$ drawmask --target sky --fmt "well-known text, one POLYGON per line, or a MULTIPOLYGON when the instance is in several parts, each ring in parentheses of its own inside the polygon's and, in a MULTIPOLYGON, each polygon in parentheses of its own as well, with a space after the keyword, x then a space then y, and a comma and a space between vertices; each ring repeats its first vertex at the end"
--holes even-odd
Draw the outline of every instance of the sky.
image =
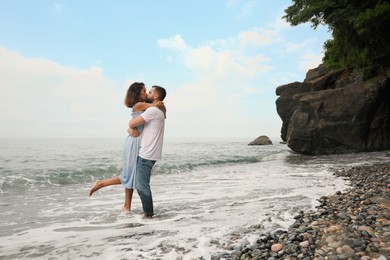
POLYGON ((307 24, 292 27, 282 17, 286 8, 291 5, 293 1, 245 0, 181 1, 177 0, 156 1, 108 0, 83 1, 77 0, 14 0, 0 2, 0 138, 118 138, 125 137, 131 111, 123 105, 123 99, 130 84, 134 82, 145 82, 148 91, 152 85, 160 85, 167 90, 166 104, 167 114, 165 133, 167 139, 205 138, 209 139, 252 140, 261 135, 279 139, 282 122, 276 111, 276 87, 304 79, 307 71, 318 66, 323 58, 323 43, 331 37, 327 27, 320 27, 315 30, 307 24))

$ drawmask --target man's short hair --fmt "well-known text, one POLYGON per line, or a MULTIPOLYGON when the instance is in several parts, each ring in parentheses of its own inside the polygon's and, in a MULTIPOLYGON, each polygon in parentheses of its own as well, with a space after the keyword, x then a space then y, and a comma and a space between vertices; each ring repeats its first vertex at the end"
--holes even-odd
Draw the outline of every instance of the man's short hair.
POLYGON ((166 91, 163 87, 155 85, 151 87, 156 89, 155 90, 159 97, 159 100, 162 101, 165 99, 166 95, 166 91))

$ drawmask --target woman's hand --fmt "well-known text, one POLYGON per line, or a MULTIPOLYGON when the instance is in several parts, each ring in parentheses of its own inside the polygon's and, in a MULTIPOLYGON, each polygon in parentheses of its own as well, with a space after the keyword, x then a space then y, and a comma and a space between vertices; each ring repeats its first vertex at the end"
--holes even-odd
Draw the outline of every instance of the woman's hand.
POLYGON ((159 101, 156 103, 156 107, 160 109, 166 108, 165 107, 164 102, 163 101, 159 101))
POLYGON ((160 101, 159 100, 156 104, 156 107, 160 109, 164 113, 165 119, 166 117, 166 110, 167 112, 164 102, 160 101))
POLYGON ((135 137, 133 138, 140 136, 140 132, 136 129, 138 128, 128 128, 127 132, 128 132, 130 136, 135 137))

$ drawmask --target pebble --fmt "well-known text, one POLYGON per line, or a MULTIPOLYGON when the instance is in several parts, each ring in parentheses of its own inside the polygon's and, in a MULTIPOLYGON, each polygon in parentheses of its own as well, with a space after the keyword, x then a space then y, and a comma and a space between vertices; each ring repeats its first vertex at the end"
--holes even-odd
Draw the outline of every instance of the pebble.
POLYGON ((341 248, 341 253, 347 255, 351 255, 355 252, 354 251, 351 247, 347 245, 343 245, 341 248))
POLYGON ((325 232, 332 233, 339 231, 341 229, 337 226, 331 226, 325 230, 327 231, 325 232))
POLYGON ((356 259, 379 260, 390 260, 390 162, 377 164, 356 166, 351 168, 341 170, 334 173, 338 177, 345 178, 350 181, 350 189, 346 192, 337 191, 334 195, 321 197, 316 210, 301 212, 294 217, 294 223, 286 230, 278 230, 259 235, 257 242, 252 245, 235 245, 233 251, 220 253, 212 257, 213 260, 233 260, 280 259, 329 260, 356 259))
POLYGON ((273 252, 277 252, 281 250, 282 248, 283 250, 283 244, 273 244, 271 247, 271 251, 273 252))
POLYGON ((309 242, 308 241, 304 241, 299 244, 301 248, 307 248, 309 246, 309 242))

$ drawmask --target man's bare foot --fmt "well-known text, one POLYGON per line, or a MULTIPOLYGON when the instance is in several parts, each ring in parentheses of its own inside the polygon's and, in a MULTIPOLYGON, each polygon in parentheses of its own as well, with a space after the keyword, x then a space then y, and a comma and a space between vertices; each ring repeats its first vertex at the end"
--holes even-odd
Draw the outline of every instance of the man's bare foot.
POLYGON ((94 184, 90 190, 89 193, 89 197, 91 197, 94 192, 101 188, 100 184, 100 180, 96 180, 94 184))

